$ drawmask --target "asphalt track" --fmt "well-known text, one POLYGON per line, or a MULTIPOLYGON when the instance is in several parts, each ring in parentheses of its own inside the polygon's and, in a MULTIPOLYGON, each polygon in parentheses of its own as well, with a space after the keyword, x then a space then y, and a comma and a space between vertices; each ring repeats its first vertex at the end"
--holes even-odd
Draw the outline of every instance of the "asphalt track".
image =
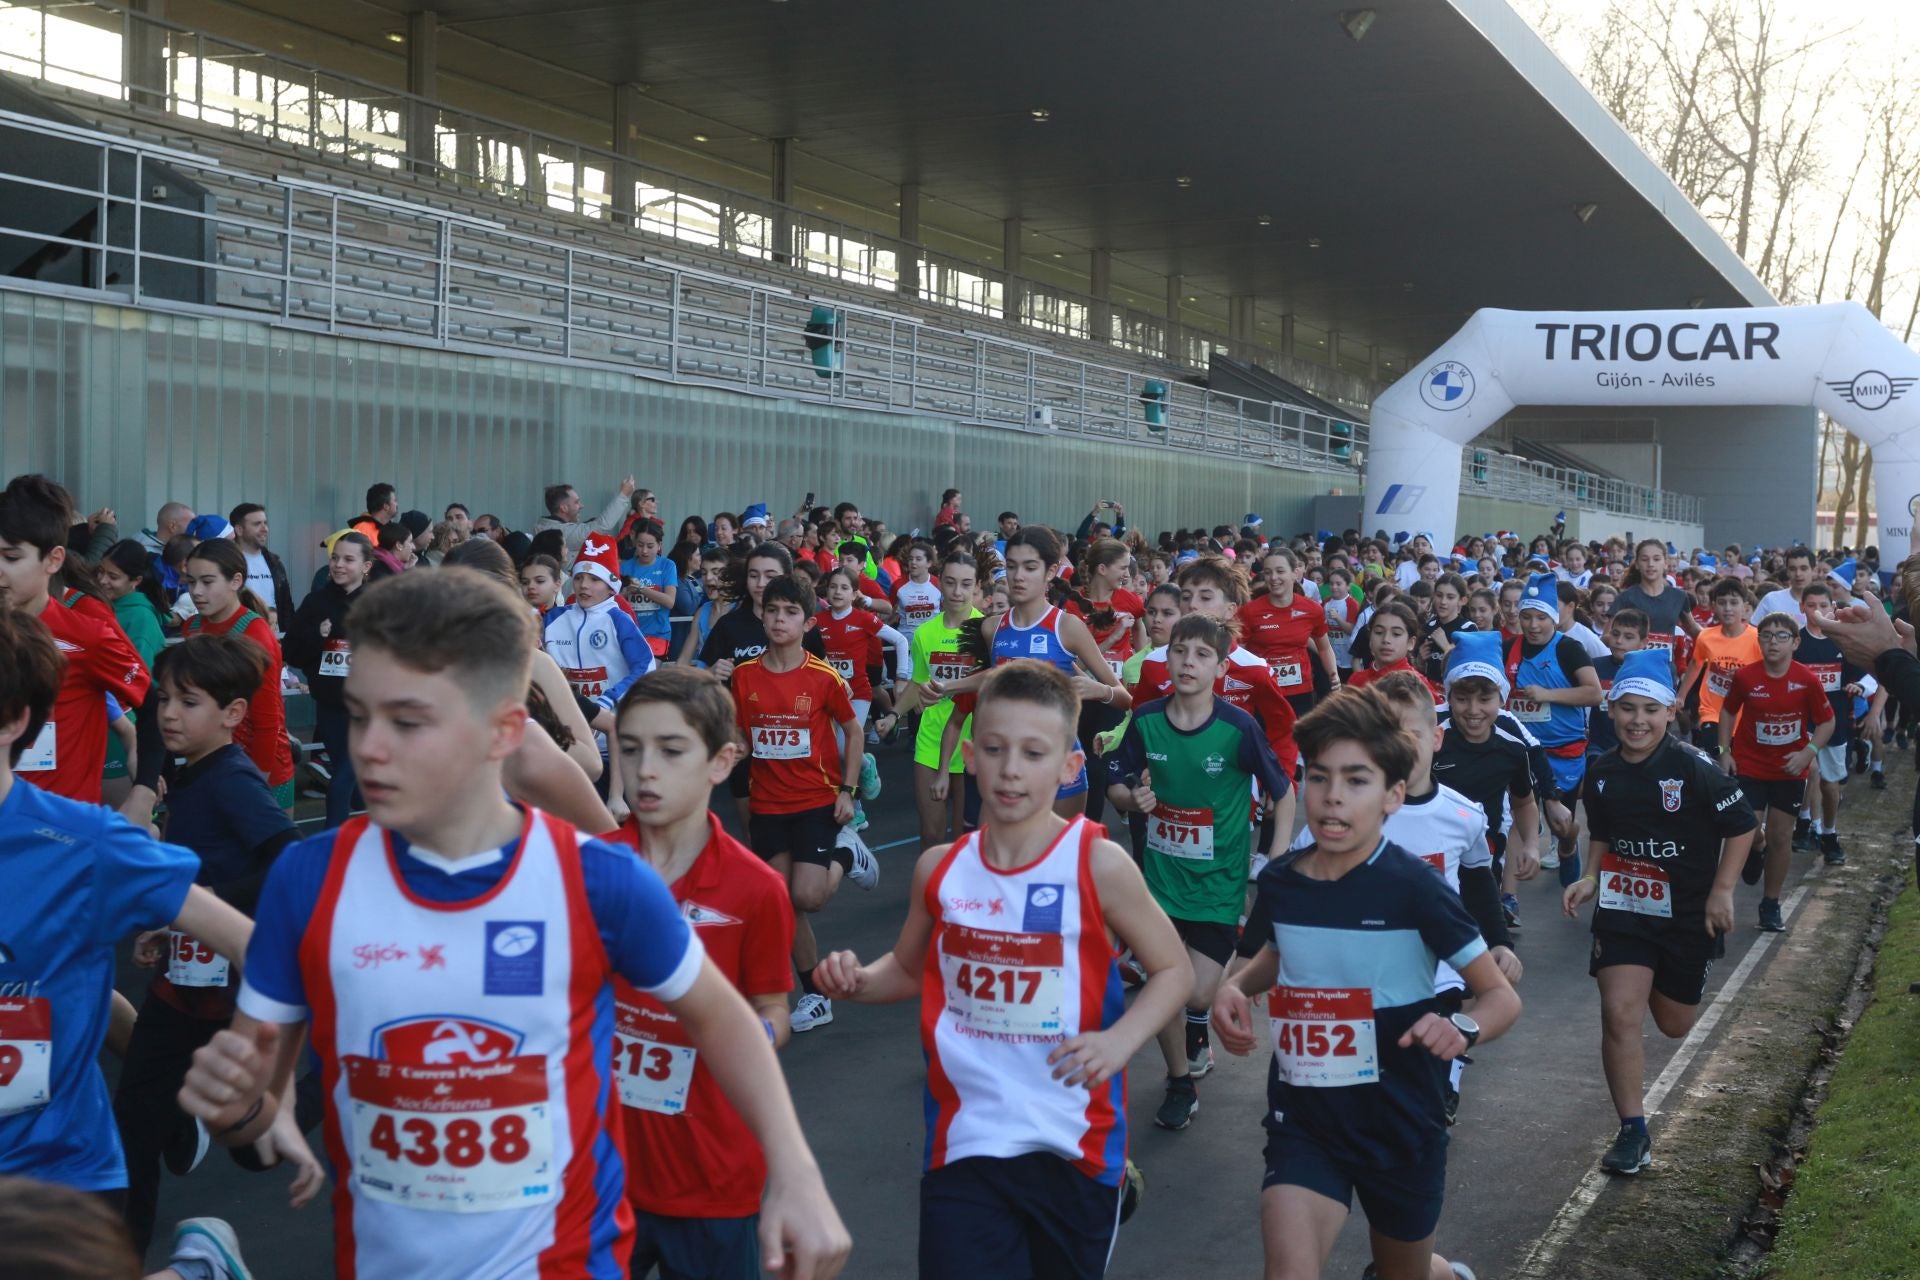
MULTIPOLYGON (((1598 1065, 1598 1002, 1587 968, 1587 925, 1560 917, 1558 883, 1548 871, 1521 890, 1524 1017, 1508 1037, 1475 1053, 1450 1151, 1447 1202, 1436 1245, 1443 1254, 1469 1262, 1485 1280, 1509 1275, 1592 1168, 1616 1126, 1598 1065)), ((794 1039, 782 1058, 806 1132, 856 1244, 845 1275, 858 1280, 905 1280, 916 1273, 917 1197, 924 1129, 916 1004, 877 1008, 839 1005, 834 1023, 794 1039)), ((1149 1179, 1145 1201, 1120 1235, 1108 1275, 1114 1279, 1257 1275, 1265 1056, 1235 1059, 1216 1049, 1219 1068, 1200 1085, 1201 1110, 1188 1130, 1172 1134, 1152 1126, 1164 1069, 1151 1041, 1129 1069, 1130 1154, 1149 1179)), ((332 1276, 331 1217, 324 1199, 297 1213, 286 1209, 283 1173, 246 1174, 216 1150, 193 1176, 164 1180, 158 1222, 210 1214, 231 1220, 259 1280, 319 1280, 332 1276)), ((871 894, 846 886, 815 921, 823 948, 851 947, 865 960, 893 945, 904 912, 916 840, 905 744, 880 752, 886 791, 870 808, 869 844, 881 852, 882 882, 871 894)), ((1737 928, 1708 985, 1710 1001, 1760 935, 1752 927, 1758 891, 1742 886, 1737 897, 1737 928)), ((1364 1219, 1355 1209, 1325 1273, 1343 1280, 1359 1275, 1368 1255, 1364 1219)), ((1673 1055, 1675 1044, 1655 1036, 1648 1040, 1647 1077, 1651 1085, 1673 1055)), ((121 986, 138 1004, 146 973, 123 968, 121 986)), ((1794 884, 1815 858, 1796 854, 1794 884)), ((157 1240, 148 1262, 164 1264, 165 1238, 157 1240)), ((1653 1123, 1657 1161, 1661 1125, 1653 1123)))

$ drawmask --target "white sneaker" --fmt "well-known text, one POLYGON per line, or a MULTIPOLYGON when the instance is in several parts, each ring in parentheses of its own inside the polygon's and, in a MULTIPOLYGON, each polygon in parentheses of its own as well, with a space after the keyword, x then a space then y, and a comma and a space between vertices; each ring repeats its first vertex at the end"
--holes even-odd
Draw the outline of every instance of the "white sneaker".
POLYGON ((1214 1068, 1215 1062, 1211 1045, 1202 1048, 1197 1055, 1190 1054, 1188 1058, 1189 1073, 1191 1078, 1198 1080, 1210 1075, 1214 1068))
POLYGON ((836 838, 836 846, 852 851, 852 864, 846 878, 863 890, 871 890, 877 886, 880 874, 880 868, 876 858, 854 828, 844 826, 836 838))
POLYGON ((1542 851, 1539 860, 1539 867, 1543 870, 1556 870, 1560 865, 1560 861, 1556 847, 1550 847, 1542 851))
POLYGON ((229 1280, 252 1280, 252 1274, 242 1260, 236 1234, 227 1221, 214 1217, 200 1217, 181 1221, 175 1228, 171 1261, 204 1261, 212 1267, 216 1276, 229 1280))
POLYGON ((833 1018, 832 1005, 830 999, 815 993, 807 993, 800 998, 790 1018, 790 1028, 796 1034, 808 1031, 831 1022, 833 1018))

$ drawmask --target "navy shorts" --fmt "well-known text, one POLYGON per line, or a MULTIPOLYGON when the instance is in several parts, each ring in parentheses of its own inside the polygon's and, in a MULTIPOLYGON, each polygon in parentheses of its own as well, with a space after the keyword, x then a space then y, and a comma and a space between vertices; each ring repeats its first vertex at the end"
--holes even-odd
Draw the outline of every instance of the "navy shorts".
POLYGON ((643 1280, 657 1268, 661 1280, 762 1280, 757 1237, 758 1215, 730 1218, 688 1218, 663 1216, 635 1210, 636 1234, 629 1275, 634 1280, 643 1280))
POLYGON ((1415 1164, 1385 1169, 1363 1167, 1337 1160, 1316 1142, 1296 1132, 1268 1127, 1262 1187, 1299 1186, 1350 1207, 1356 1191, 1371 1230, 1396 1241, 1417 1242, 1431 1238, 1437 1227, 1444 1199, 1447 1145, 1439 1143, 1415 1164))
POLYGON ((1122 1187, 1098 1183, 1055 1154, 1036 1152, 1008 1158, 969 1157, 927 1172, 922 1178, 920 1200, 919 1275, 921 1280, 1097 1280, 1106 1270, 1118 1228, 1122 1187))

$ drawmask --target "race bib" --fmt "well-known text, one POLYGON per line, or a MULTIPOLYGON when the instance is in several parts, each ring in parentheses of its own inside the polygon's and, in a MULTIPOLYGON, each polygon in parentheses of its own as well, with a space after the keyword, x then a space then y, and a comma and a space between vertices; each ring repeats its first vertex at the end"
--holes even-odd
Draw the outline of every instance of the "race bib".
POLYGON ((623 1002, 617 1006, 618 1018, 615 1034, 615 1075, 620 1100, 624 1106, 665 1115, 680 1115, 685 1111, 698 1053, 694 1047, 657 1041, 639 1012, 623 1002))
POLYGON ((810 729, 806 727, 785 727, 759 725, 752 728, 752 753, 755 758, 773 760, 804 759, 811 757, 810 729))
POLYGON ((1674 647, 1676 638, 1672 633, 1664 632, 1650 632, 1645 639, 1645 647, 1655 649, 1670 650, 1674 647))
POLYGON ((13 767, 16 772, 48 771, 57 768, 56 724, 50 718, 44 724, 32 743, 13 767))
POLYGON ((600 696, 607 680, 607 670, 603 665, 592 668, 563 668, 563 674, 576 693, 583 698, 594 698, 600 696))
POLYGON ((1544 723, 1551 719, 1550 704, 1534 700, 1515 697, 1509 700, 1508 710, 1516 719, 1524 723, 1544 723))
POLYGON ((951 683, 965 678, 973 672, 975 666, 967 656, 955 653, 934 653, 929 656, 930 679, 944 683, 951 683))
POLYGON ((855 665, 851 659, 834 657, 829 660, 830 664, 843 680, 851 683, 855 665))
POLYGON ((1801 720, 1797 717, 1782 720, 1760 719, 1755 722, 1756 741, 1763 746, 1784 746, 1797 745, 1802 737, 1801 720))
POLYGON ((342 639, 330 639, 323 642, 317 675, 321 677, 345 678, 350 674, 351 658, 351 648, 349 643, 342 639))
POLYGON ((477 1065, 414 1066, 355 1055, 344 1057, 353 1141, 353 1176, 358 1192, 368 1198, 430 1211, 473 1213, 532 1206, 554 1200, 559 1191, 559 1171, 554 1165, 545 1057, 514 1057, 477 1065))
POLYGON ((169 955, 166 977, 175 987, 192 988, 218 988, 227 986, 230 968, 229 962, 205 943, 179 931, 170 931, 168 935, 169 955))
POLYGON ((1842 687, 1842 668, 1836 664, 1817 664, 1812 668, 1819 678, 1821 689, 1828 693, 1839 692, 1842 687))
POLYGON ((1299 686, 1305 683, 1304 664, 1297 660, 1270 663, 1270 669, 1276 683, 1283 689, 1299 686))
POLYGON ((1269 993, 1269 1014, 1279 1078, 1292 1085, 1311 1087, 1335 1087, 1379 1082, 1379 1073, 1372 995, 1370 988, 1304 988, 1277 986, 1269 993))
POLYGON ((1148 816, 1147 847, 1164 856, 1184 859, 1212 861, 1214 854, 1214 816, 1212 808, 1182 808, 1161 803, 1148 816))
POLYGON ((1003 933, 950 924, 941 933, 940 962, 947 1008, 964 1033, 985 1036, 1060 1038, 1063 1031, 1063 940, 1060 934, 1003 933))
POLYGON ((1671 884, 1665 872, 1653 863, 1619 856, 1607 851, 1601 860, 1599 902, 1600 908, 1665 919, 1672 918, 1673 913, 1671 884))
POLYGON ((1707 687, 1710 693, 1717 697, 1724 698, 1730 690, 1734 672, 1711 667, 1707 672, 1707 687))
POLYGON ((636 614, 658 612, 665 606, 650 598, 637 594, 630 599, 631 607, 636 614))
POLYGON ((1113 656, 1109 654, 1107 660, 1116 680, 1124 685, 1125 681, 1124 671, 1127 659, 1113 656))
POLYGON ((904 606, 904 614, 909 623, 916 626, 931 618, 937 611, 937 607, 932 603, 911 603, 904 606))
POLYGON ((52 1017, 50 1001, 42 997, 0 997, 0 1118, 44 1106, 50 1101, 52 1017))

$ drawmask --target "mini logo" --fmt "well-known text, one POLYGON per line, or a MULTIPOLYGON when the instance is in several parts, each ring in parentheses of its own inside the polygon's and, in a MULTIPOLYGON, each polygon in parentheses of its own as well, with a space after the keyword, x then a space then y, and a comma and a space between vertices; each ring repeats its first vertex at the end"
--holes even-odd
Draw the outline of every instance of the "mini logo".
POLYGON ((1605 785, 1605 779, 1597 779, 1595 785, 1596 793, 1604 793, 1605 785))
POLYGON ((1681 809, 1684 779, 1674 779, 1672 780, 1660 780, 1663 808, 1670 813, 1677 812, 1681 809))
POLYGON ((1846 402, 1866 411, 1876 411, 1902 398, 1917 379, 1910 377, 1895 378, 1876 370, 1868 370, 1856 375, 1849 381, 1827 383, 1830 389, 1846 402))
POLYGON ((1420 394, 1425 403, 1436 410, 1451 411, 1464 407, 1474 397, 1475 379, 1470 369, 1456 361, 1442 361, 1431 368, 1423 375, 1420 384, 1420 394))
POLYGON ((1428 490, 1427 486, 1396 483, 1388 487, 1375 511, 1375 515, 1397 515, 1408 514, 1415 510, 1428 490))
POLYGON ((803 694, 795 697, 793 704, 794 713, 798 715, 809 715, 813 707, 813 700, 811 695, 803 694))

